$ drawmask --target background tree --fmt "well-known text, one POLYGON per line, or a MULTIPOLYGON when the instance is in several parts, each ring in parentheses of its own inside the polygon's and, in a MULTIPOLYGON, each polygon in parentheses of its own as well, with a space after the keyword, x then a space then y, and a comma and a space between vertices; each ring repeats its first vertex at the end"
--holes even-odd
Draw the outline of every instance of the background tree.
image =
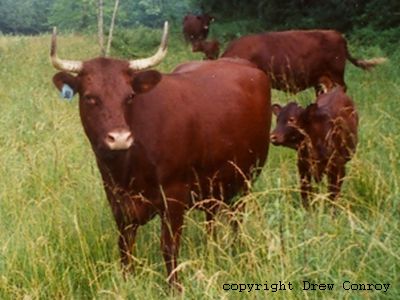
POLYGON ((119 0, 115 0, 115 2, 112 16, 109 31, 107 43, 107 47, 105 53, 106 56, 108 56, 110 52, 112 40, 113 38, 113 32, 115 24, 116 15, 118 10, 119 4, 119 0))
MULTIPOLYGON (((199 13, 208 12, 216 16, 218 26, 223 24, 225 31, 222 37, 228 39, 250 32, 299 28, 332 28, 348 34, 350 33, 364 41, 373 40, 379 40, 381 36, 395 44, 400 34, 400 1, 396 0, 249 0, 177 0, 173 1, 159 0, 125 0, 119 3, 118 18, 114 23, 117 28, 131 28, 141 26, 160 28, 165 20, 169 20, 173 24, 172 28, 180 28, 181 22, 184 15, 189 12, 199 13)), ((98 23, 99 19, 98 11, 99 1, 103 2, 103 24, 111 24, 115 4, 115 0, 78 0, 74 1, 66 0, 1 0, 0 11, 0 29, 1 33, 24 34, 35 34, 47 31, 53 26, 59 27, 61 31, 95 32, 100 27, 98 23)), ((106 34, 113 31, 111 27, 106 26, 104 30, 106 34)))
POLYGON ((105 55, 104 40, 104 33, 103 29, 104 19, 104 5, 103 0, 98 0, 98 39, 100 50, 100 55, 103 56, 105 55))

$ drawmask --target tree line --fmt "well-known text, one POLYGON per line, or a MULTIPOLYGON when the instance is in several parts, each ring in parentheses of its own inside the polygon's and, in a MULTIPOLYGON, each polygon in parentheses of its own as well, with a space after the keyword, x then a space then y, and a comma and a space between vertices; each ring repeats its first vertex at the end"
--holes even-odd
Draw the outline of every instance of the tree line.
MULTIPOLYGON (((0 11, 0 33, 7 34, 36 34, 49 31, 55 25, 64 31, 97 32, 99 0, 28 0, 1 0, 0 11)), ((151 27, 158 27, 163 24, 165 19, 172 20, 176 20, 188 12, 193 10, 196 11, 196 5, 193 1, 189 0, 170 1, 166 0, 121 0, 119 4, 118 15, 116 19, 118 27, 130 27, 140 25, 151 27)), ((110 24, 115 4, 115 0, 104 0, 104 24, 110 24)))
MULTIPOLYGON (((357 31, 366 36, 379 32, 388 40, 396 41, 400 40, 400 1, 395 0, 252 0, 163 0, 121 0, 116 19, 116 26, 124 28, 130 28, 140 25, 151 27, 160 27, 165 19, 179 24, 186 13, 191 12, 197 13, 207 12, 215 16, 219 23, 232 22, 239 20, 248 20, 256 22, 267 30, 278 30, 296 28, 333 28, 345 33, 357 31)), ((98 0, 1 0, 0 11, 0 33, 7 34, 36 34, 49 31, 52 26, 58 26, 62 31, 96 32, 98 28, 98 0)), ((104 10, 104 24, 110 24, 116 0, 103 0, 104 10)), ((108 29, 106 25, 106 34, 108 29)))

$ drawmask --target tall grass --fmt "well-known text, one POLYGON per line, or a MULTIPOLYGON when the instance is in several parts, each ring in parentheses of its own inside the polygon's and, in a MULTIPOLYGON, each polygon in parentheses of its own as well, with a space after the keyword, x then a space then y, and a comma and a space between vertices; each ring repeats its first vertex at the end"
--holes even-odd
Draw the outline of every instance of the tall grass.
MULTIPOLYGON (((400 54, 395 52, 388 63, 371 72, 364 72, 351 66, 347 70, 348 93, 355 99, 360 115, 360 140, 356 155, 349 165, 341 199, 336 204, 338 214, 333 218, 324 187, 315 196, 316 210, 306 212, 300 204, 294 152, 283 148, 271 147, 267 164, 258 180, 253 184, 253 192, 239 200, 247 203, 247 209, 239 214, 243 221, 235 235, 223 216, 218 218, 216 239, 206 235, 204 215, 196 210, 187 213, 180 257, 180 275, 184 288, 183 294, 174 296, 168 290, 164 265, 159 246, 160 223, 157 218, 139 230, 135 259, 137 271, 125 281, 120 273, 116 228, 102 188, 94 158, 80 124, 76 99, 70 103, 61 101, 51 81, 54 72, 49 62, 49 36, 35 37, 0 37, 0 246, 0 299, 157 299, 161 298, 210 299, 264 299, 268 297, 283 299, 309 298, 314 299, 395 299, 400 297, 400 192, 399 188, 400 164, 400 110, 398 98, 400 94, 400 54), (266 283, 293 283, 294 291, 223 291, 223 283, 266 283), (390 283, 389 291, 345 291, 341 284, 347 280, 356 283, 390 283), (303 280, 318 283, 335 283, 334 291, 303 291, 303 280)), ((78 36, 61 36, 59 40, 60 56, 75 59, 89 58, 99 53, 93 38, 78 36)), ((191 53, 177 32, 170 40, 170 52, 160 69, 167 73, 179 62, 202 57, 191 53)), ((355 53, 362 57, 381 55, 379 48, 368 48, 355 53)), ((273 102, 286 103, 292 96, 273 91, 273 102)), ((312 90, 297 96, 304 105, 312 100, 312 90)))

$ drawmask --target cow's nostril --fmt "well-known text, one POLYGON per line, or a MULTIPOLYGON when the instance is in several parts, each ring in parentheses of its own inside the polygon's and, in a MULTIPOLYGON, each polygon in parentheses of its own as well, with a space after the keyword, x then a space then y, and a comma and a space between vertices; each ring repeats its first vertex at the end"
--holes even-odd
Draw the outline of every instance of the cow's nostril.
POLYGON ((112 143, 115 142, 115 138, 114 138, 113 134, 108 134, 106 138, 106 142, 108 143, 112 143))
POLYGON ((108 133, 108 134, 105 139, 105 142, 110 149, 113 150, 123 150, 127 149, 132 145, 133 141, 133 137, 131 132, 129 131, 115 131, 108 133))

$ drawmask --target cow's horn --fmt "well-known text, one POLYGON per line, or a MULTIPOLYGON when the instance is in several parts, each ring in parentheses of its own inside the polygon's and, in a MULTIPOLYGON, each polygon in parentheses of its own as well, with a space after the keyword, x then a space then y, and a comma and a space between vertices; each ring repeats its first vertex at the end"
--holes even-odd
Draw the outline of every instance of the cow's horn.
POLYGON ((80 61, 63 60, 58 58, 56 53, 57 51, 57 44, 56 39, 57 31, 55 26, 53 29, 53 31, 51 43, 51 49, 50 53, 51 61, 54 67, 59 70, 64 71, 76 73, 79 73, 82 69, 82 62, 80 61))
POLYGON ((168 34, 168 24, 167 20, 164 24, 164 28, 160 46, 157 52, 152 56, 148 58, 134 60, 130 60, 129 63, 129 67, 134 70, 141 70, 149 68, 154 66, 160 63, 165 56, 167 52, 168 34))

